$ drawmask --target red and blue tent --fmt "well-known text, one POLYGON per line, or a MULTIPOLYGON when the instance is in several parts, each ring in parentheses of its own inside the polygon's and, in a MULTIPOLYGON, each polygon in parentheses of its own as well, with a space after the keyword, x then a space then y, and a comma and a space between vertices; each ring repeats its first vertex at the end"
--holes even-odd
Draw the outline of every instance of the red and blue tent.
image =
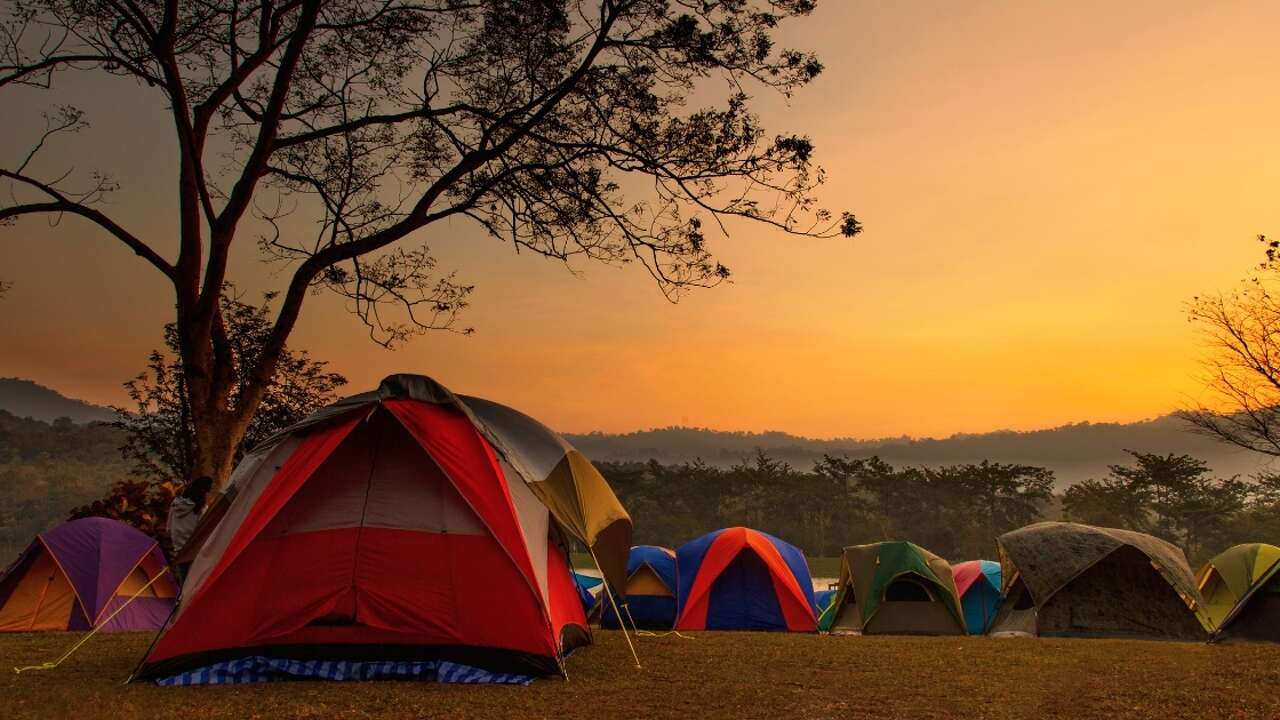
POLYGON ((676 554, 678 570, 678 630, 761 630, 803 632, 816 632, 816 609, 810 573, 803 552, 794 546, 768 534, 744 527, 735 527, 715 531, 680 547, 676 554))
POLYGON ((117 520, 94 517, 75 520, 38 535, 0 578, 0 632, 65 631, 85 630, 101 625, 101 632, 158 630, 173 611, 178 587, 167 571, 167 562, 155 539, 117 520))
POLYGON ((987 560, 974 560, 956 564, 952 566, 956 589, 960 597, 966 626, 969 634, 985 634, 994 620, 1001 602, 1001 567, 999 563, 987 560))
MULTIPOLYGON (((634 546, 630 551, 627 569, 627 584, 623 597, 616 600, 619 606, 625 605, 624 614, 637 628, 652 630, 670 630, 676 621, 676 601, 677 573, 675 553, 671 549, 650 545, 634 546)), ((607 597, 602 599, 601 622, 602 627, 615 629, 620 626, 612 604, 607 597)))

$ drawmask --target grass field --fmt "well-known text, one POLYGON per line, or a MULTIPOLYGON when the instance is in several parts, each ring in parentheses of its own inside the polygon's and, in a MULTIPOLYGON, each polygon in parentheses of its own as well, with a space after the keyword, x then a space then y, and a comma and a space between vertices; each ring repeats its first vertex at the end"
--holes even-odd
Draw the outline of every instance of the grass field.
POLYGON ((592 718, 788 718, 1081 718, 1094 717, 1254 719, 1280 717, 1280 647, 1088 640, 995 640, 983 638, 868 638, 746 633, 701 633, 692 637, 639 638, 644 670, 634 670, 619 632, 597 632, 597 643, 568 659, 569 680, 538 680, 528 687, 454 686, 413 682, 336 683, 300 682, 221 687, 161 688, 147 684, 121 685, 150 640, 148 635, 97 636, 56 670, 15 674, 7 666, 33 664, 57 657, 77 639, 70 634, 0 635, 0 718, 129 718, 211 720, 218 718, 592 718))

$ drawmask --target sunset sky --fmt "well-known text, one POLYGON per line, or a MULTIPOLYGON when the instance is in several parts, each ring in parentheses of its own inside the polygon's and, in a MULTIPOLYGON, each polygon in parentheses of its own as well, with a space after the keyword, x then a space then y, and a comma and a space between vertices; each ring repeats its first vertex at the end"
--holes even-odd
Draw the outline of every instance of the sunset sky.
MULTIPOLYGON (((1046 427, 1076 421, 1126 421, 1164 414, 1198 397, 1201 347, 1184 307, 1193 294, 1231 288, 1260 258, 1255 234, 1280 232, 1280 68, 1274 47, 1280 2, 841 2, 825 0, 814 15, 785 28, 785 44, 817 50, 827 70, 789 103, 760 92, 758 107, 771 130, 810 133, 831 179, 820 194, 826 205, 854 210, 867 229, 855 239, 807 240, 740 223, 711 247, 734 272, 734 283, 669 304, 641 269, 562 265, 514 252, 462 222, 422 234, 444 264, 478 286, 463 324, 476 327, 474 336, 433 333, 391 353, 373 344, 336 297, 312 296, 292 343, 328 361, 361 391, 392 371, 430 374, 457 391, 491 397, 524 410, 562 431, 624 431, 676 424, 735 430, 781 430, 815 437, 921 435, 1046 427)), ((113 241, 70 219, 55 229, 39 218, 0 230, 0 277, 16 284, 0 306, 0 375, 30 378, 91 402, 122 403, 121 383, 139 372, 173 309, 162 277, 113 241)), ((123 186, 111 208, 151 239, 173 228, 173 149, 156 95, 84 76, 65 85, 88 112, 94 128, 57 149, 65 166, 111 168, 123 186)), ((0 152, 12 157, 37 127, 39 108, 55 96, 30 93, 28 105, 0 108, 0 152)), ((244 237, 232 278, 253 292, 283 285, 244 237)))

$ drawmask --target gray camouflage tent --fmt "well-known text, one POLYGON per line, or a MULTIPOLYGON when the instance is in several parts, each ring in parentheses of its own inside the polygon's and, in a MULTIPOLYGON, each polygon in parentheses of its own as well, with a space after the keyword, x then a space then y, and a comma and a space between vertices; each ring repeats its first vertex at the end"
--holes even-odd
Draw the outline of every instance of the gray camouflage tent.
POLYGON ((998 540, 1003 577, 1004 602, 990 630, 991 634, 1016 633, 1052 636, 1125 637, 1200 640, 1207 638, 1207 627, 1194 577, 1180 548, 1144 533, 1062 522, 1041 522, 1004 534, 998 540))

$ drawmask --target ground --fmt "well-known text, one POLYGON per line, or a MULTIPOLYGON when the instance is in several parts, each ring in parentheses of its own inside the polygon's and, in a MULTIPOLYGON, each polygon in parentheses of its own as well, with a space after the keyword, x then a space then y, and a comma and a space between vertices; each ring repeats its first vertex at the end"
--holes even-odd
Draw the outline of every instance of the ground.
POLYGON ((94 637, 57 669, 16 674, 7 666, 37 664, 60 656, 79 636, 61 633, 0 636, 0 718, 174 718, 194 720, 233 718, 536 718, 788 718, 1035 718, 1280 718, 1280 646, 1094 640, 876 637, 868 638, 756 633, 706 633, 638 638, 644 669, 634 669, 621 633, 597 631, 597 645, 576 652, 568 661, 569 680, 541 679, 527 687, 453 686, 415 682, 332 683, 298 682, 222 687, 161 688, 146 684, 121 684, 151 640, 145 633, 94 637))

